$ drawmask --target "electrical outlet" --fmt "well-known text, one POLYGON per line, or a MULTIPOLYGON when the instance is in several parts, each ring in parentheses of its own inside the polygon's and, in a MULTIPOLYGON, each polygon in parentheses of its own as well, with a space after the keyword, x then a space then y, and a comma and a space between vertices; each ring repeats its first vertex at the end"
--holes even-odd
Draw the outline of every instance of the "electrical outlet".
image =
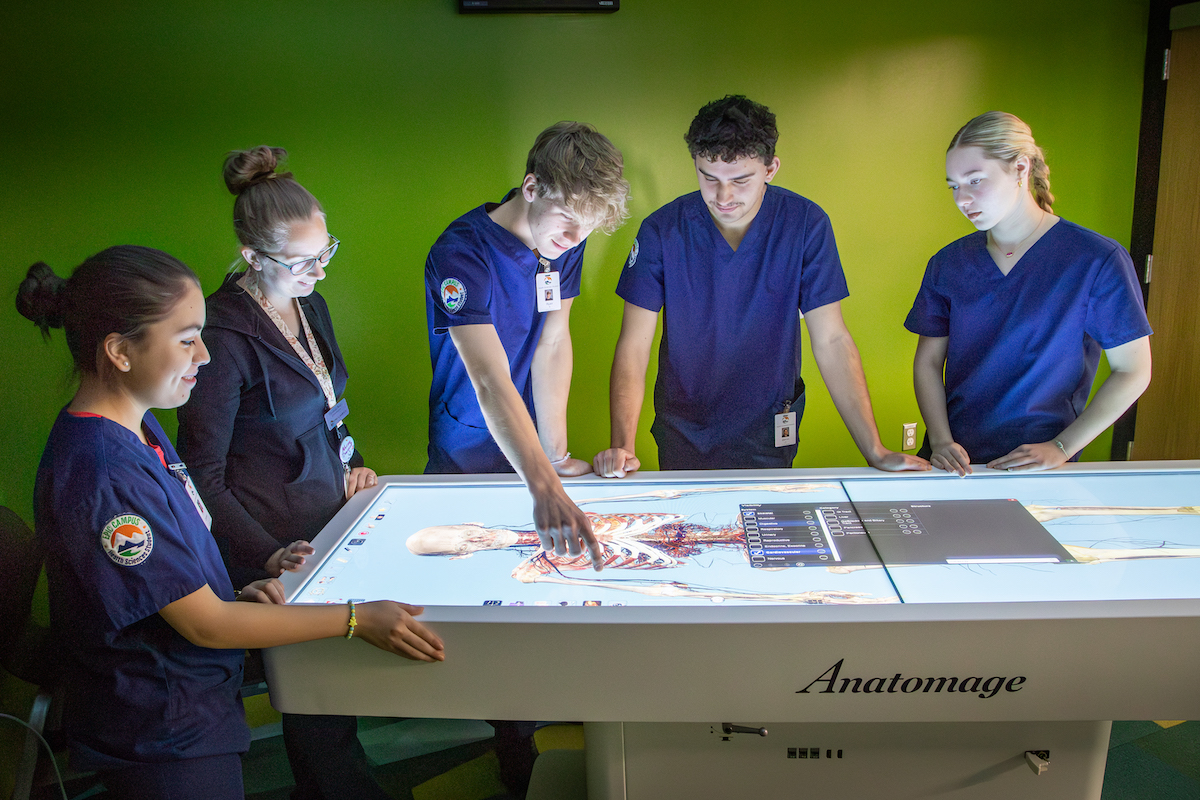
POLYGON ((902 440, 903 444, 901 449, 905 451, 916 449, 917 423, 903 423, 903 429, 902 440))

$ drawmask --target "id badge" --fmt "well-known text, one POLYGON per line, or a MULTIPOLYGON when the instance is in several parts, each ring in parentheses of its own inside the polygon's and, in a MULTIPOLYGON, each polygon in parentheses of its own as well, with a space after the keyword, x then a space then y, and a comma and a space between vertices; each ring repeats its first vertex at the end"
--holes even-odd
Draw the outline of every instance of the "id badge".
POLYGON ((797 440, 796 425, 798 421, 796 412, 790 412, 777 414, 774 417, 775 441, 775 447, 781 447, 796 444, 797 440))
POLYGON ((348 404, 345 398, 343 398, 324 414, 324 420, 328 430, 334 430, 348 415, 348 404))
POLYGON ((557 270, 547 272, 537 272, 535 281, 537 300, 537 310, 542 313, 561 309, 560 274, 557 270))
POLYGON ((186 491, 206 527, 211 531, 212 518, 205 505, 183 463, 171 464, 168 469, 183 482, 186 491))

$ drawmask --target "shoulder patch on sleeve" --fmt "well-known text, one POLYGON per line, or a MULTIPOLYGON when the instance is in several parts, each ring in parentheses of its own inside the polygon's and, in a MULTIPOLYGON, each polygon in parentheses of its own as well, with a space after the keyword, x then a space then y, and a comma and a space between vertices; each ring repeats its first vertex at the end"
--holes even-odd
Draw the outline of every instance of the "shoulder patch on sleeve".
POLYGON ((639 244, 637 239, 635 238, 626 264, 626 268, 632 268, 636 262, 639 252, 639 244))
POLYGON ((465 301, 466 289, 460 281, 454 278, 447 278, 441 283, 440 290, 441 298, 444 305, 450 313, 454 313, 464 305, 465 301))
POLYGON ((146 560, 152 551, 153 543, 151 528, 145 519, 133 514, 120 514, 111 519, 105 526, 100 535, 101 544, 108 557, 115 563, 121 566, 134 566, 146 560))

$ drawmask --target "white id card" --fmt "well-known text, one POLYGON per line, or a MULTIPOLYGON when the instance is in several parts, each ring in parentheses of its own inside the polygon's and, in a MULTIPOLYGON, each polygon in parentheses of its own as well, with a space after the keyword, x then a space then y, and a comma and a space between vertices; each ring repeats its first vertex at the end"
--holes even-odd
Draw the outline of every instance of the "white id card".
POLYGON ((168 469, 183 482, 186 491, 206 527, 211 531, 212 518, 197 490, 191 477, 187 472, 184 463, 170 465, 168 469))
POLYGON ((796 425, 798 421, 796 412, 779 413, 774 416, 775 440, 775 447, 781 447, 796 444, 797 442, 796 425))
POLYGON ((559 271, 537 272, 535 281, 537 300, 537 308, 539 312, 546 312, 561 309, 560 276, 559 271))

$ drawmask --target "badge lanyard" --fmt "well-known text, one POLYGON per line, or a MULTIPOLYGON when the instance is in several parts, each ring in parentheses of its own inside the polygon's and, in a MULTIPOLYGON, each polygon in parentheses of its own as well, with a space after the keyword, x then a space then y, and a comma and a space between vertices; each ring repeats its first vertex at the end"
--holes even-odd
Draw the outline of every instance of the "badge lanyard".
POLYGON ((348 489, 350 468, 348 463, 354 452, 354 441, 345 428, 343 422, 348 413, 348 405, 345 399, 337 401, 331 377, 301 305, 297 301, 297 310, 312 356, 307 353, 274 307, 261 291, 256 280, 246 280, 245 289, 259 304, 291 346, 297 355, 316 377, 326 400, 327 412, 324 416, 327 429, 336 430, 340 442, 339 453, 348 489))
POLYGON ((551 262, 534 251, 540 267, 535 275, 535 291, 537 302, 537 311, 542 312, 552 311, 561 309, 560 273, 551 269, 551 262))
POLYGON ((184 463, 176 463, 167 466, 168 471, 182 482, 185 489, 206 527, 211 531, 212 518, 197 490, 192 479, 184 463))

